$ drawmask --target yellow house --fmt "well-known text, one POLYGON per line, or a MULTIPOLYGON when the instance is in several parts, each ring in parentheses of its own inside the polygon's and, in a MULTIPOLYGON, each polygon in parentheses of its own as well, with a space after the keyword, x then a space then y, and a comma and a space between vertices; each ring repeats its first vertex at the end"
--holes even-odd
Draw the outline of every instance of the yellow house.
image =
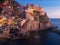
POLYGON ((26 12, 33 13, 34 9, 32 8, 28 8, 28 10, 25 10, 26 12))
POLYGON ((6 24, 6 19, 3 15, 0 19, 0 28, 5 22, 6 24))

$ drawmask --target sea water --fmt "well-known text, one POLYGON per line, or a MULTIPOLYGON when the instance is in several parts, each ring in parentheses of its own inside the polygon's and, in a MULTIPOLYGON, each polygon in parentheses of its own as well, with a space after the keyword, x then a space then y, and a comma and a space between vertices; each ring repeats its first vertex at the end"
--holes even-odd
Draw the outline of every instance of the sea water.
MULTIPOLYGON (((39 34, 40 38, 35 39, 31 39, 23 40, 25 39, 21 40, 23 39, 19 40, 14 40, 10 41, 12 40, 8 40, 4 42, 1 42, 0 40, 0 45, 4 45, 2 44, 7 45, 60 45, 60 34, 55 32, 49 31, 45 32, 47 31, 43 32, 40 32, 40 36, 39 34)), ((55 25, 59 27, 57 28, 60 29, 60 19, 50 19, 51 23, 51 24, 55 26, 55 25)))
POLYGON ((53 26, 57 26, 58 27, 57 30, 60 30, 60 19, 50 19, 51 23, 53 26))

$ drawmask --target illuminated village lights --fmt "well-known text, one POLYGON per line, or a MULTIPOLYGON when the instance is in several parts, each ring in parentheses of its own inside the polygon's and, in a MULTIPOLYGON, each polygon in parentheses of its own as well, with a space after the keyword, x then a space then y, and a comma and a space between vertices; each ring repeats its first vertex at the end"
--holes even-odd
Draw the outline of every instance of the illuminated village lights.
MULTIPOLYGON (((8 31, 12 31, 12 30, 16 32, 12 33, 14 37, 15 35, 14 33, 17 33, 18 35, 16 37, 22 38, 20 37, 20 35, 22 33, 23 36, 27 36, 28 34, 27 33, 30 33, 30 31, 37 31, 39 29, 39 30, 45 30, 47 26, 46 24, 48 24, 49 26, 48 27, 49 28, 50 24, 48 23, 48 20, 44 18, 46 18, 45 14, 44 9, 36 5, 29 4, 23 7, 18 5, 16 2, 14 2, 12 0, 8 0, 8 2, 6 1, 3 4, 5 5, 3 6, 2 11, 1 11, 2 13, 1 14, 5 14, 3 15, 2 19, 0 19, 1 22, 2 22, 1 28, 2 26, 6 25, 4 24, 4 21, 7 24, 7 26, 5 26, 6 29, 8 27, 8 31), (47 23, 45 24, 45 19, 47 23), (15 30, 17 28, 17 31, 15 30), (10 2, 12 1, 13 3, 10 2), (23 12, 25 12, 23 13, 23 12), (21 16, 21 15, 23 15, 21 16), (40 17, 40 16, 42 16, 40 17), (7 18, 5 19, 5 18, 7 18), (17 31, 19 31, 17 32, 17 31), (25 15, 25 16, 24 15, 25 15), (44 15, 44 16, 43 16, 44 15), (20 17, 19 17, 20 16, 20 17), (24 17, 23 16, 24 16, 24 17), (45 17, 44 16, 45 16, 45 17), (19 34, 18 34, 19 33, 19 34)), ((11 34, 10 32, 9 35, 11 34)), ((9 37, 11 37, 9 36, 9 37)), ((48 18, 48 17, 47 17, 48 18)), ((1 24, 1 23, 0 23, 1 24)), ((6 30, 7 31, 7 30, 6 30)), ((4 32, 4 31, 3 31, 4 32)))

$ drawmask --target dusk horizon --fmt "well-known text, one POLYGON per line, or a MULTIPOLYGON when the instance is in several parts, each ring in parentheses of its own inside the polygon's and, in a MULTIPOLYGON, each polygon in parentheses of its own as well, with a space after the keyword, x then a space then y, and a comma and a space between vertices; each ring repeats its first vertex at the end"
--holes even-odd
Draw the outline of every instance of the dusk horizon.
POLYGON ((35 0, 23 0, 25 1, 21 0, 16 0, 19 4, 23 5, 30 4, 34 4, 35 6, 35 4, 43 8, 44 8, 44 9, 46 12, 48 17, 51 18, 60 18, 60 0, 45 0, 47 1, 43 0, 37 0, 39 1, 35 0))
POLYGON ((60 45, 60 6, 59 3, 60 5, 60 0, 37 0, 39 1, 35 0, 0 0, 0 45, 60 45))

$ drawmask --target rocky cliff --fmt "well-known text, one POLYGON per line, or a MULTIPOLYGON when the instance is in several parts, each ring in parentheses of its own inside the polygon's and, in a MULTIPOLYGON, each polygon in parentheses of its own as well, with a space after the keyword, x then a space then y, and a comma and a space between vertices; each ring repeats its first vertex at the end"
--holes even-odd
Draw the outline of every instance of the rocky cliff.
POLYGON ((0 32, 2 32, 2 34, 3 36, 2 37, 4 37, 5 33, 8 33, 6 34, 7 37, 11 37, 11 35, 13 36, 14 34, 15 36, 20 38, 20 37, 24 37, 25 36, 26 37, 26 36, 29 36, 29 32, 31 32, 31 31, 37 31, 37 30, 46 30, 49 29, 51 27, 51 24, 49 19, 44 9, 36 5, 33 5, 33 4, 27 4, 27 5, 22 6, 19 4, 15 0, 1 0, 0 2, 2 3, 0 4, 0 32), (24 35, 22 36, 22 34, 24 35), (6 32, 4 33, 4 32, 6 32), (9 36, 10 35, 10 36, 9 36))

